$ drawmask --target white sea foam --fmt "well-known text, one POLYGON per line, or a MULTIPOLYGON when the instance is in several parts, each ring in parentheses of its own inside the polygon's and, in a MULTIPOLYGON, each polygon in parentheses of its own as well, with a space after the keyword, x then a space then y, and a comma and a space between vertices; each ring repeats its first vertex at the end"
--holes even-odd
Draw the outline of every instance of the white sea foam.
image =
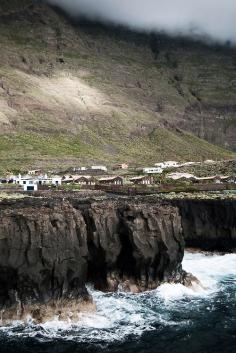
POLYGON ((165 301, 174 301, 188 297, 193 299, 198 297, 202 297, 211 295, 215 292, 220 289, 221 284, 221 280, 230 276, 236 278, 236 254, 231 254, 221 255, 202 253, 194 253, 186 252, 183 262, 183 267, 186 271, 191 273, 198 278, 202 286, 195 284, 190 288, 188 288, 180 284, 163 284, 156 290, 157 294, 161 296, 165 301))
POLYGON ((192 254, 187 252, 185 255, 183 263, 183 268, 188 272, 192 273, 200 280, 204 287, 208 288, 210 290, 217 290, 220 282, 223 278, 231 277, 236 278, 236 254, 216 255, 200 253, 196 253, 192 254))
POLYGON ((57 317, 50 321, 42 325, 35 325, 29 320, 28 325, 23 326, 18 322, 11 327, 0 329, 9 335, 38 337, 36 338, 41 340, 60 338, 68 340, 76 340, 82 342, 109 342, 119 340, 124 340, 131 336, 141 336, 143 332, 153 330, 160 326, 161 327, 177 325, 189 325, 189 320, 183 319, 176 320, 175 316, 175 312, 187 312, 197 307, 201 310, 211 310, 211 299, 221 290, 225 280, 229 279, 233 283, 236 279, 236 254, 230 254, 222 256, 218 255, 209 255, 202 253, 186 253, 183 263, 183 268, 197 277, 205 288, 188 288, 181 285, 164 284, 155 290, 147 293, 138 294, 116 293, 103 293, 89 289, 93 297, 97 307, 96 313, 82 314, 78 314, 78 323, 72 323, 69 319, 65 322, 59 321, 57 317))
POLYGON ((163 284, 156 290, 157 294, 158 295, 162 297, 165 301, 171 301, 169 300, 175 301, 183 298, 184 297, 197 297, 204 296, 207 292, 202 288, 199 287, 198 291, 192 288, 188 288, 180 284, 163 284))

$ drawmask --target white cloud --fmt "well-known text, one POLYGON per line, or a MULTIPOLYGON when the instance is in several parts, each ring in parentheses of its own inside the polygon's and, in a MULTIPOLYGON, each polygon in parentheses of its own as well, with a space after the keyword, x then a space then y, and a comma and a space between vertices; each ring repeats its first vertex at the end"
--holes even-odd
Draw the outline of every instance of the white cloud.
POLYGON ((221 41, 230 40, 236 44, 236 0, 48 0, 51 4, 58 5, 74 16, 86 16, 92 19, 101 19, 101 20, 128 26, 132 28, 148 30, 161 30, 171 34, 181 34, 189 35, 193 34, 206 35, 213 39, 221 41))

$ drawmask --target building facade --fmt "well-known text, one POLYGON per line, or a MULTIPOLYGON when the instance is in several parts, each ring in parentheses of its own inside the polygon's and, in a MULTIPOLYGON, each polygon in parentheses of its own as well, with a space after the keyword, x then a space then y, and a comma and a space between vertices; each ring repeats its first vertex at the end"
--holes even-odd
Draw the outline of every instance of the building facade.
POLYGON ((99 184, 104 185, 123 185, 123 178, 118 176, 114 177, 110 177, 102 178, 98 180, 99 184))

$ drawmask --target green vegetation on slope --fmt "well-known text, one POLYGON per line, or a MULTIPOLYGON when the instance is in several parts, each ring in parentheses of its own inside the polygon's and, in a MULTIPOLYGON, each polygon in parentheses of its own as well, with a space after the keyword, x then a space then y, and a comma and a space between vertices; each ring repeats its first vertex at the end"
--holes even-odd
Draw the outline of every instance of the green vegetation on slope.
POLYGON ((15 11, 24 9, 27 6, 33 3, 29 0, 1 0, 0 5, 0 11, 6 12, 9 11, 15 11))
POLYGON ((174 159, 177 155, 179 160, 189 160, 193 159, 200 160, 204 160, 206 155, 213 159, 234 157, 233 152, 231 155, 226 151, 218 147, 201 140, 194 136, 184 132, 179 132, 175 134, 164 129, 159 129, 154 132, 152 137, 136 137, 119 142, 115 139, 109 142, 117 149, 114 156, 108 151, 104 151, 104 144, 92 145, 82 142, 80 136, 54 135, 43 136, 35 133, 27 134, 15 134, 0 136, 0 171, 13 170, 15 171, 30 168, 33 166, 52 168, 59 168, 77 165, 81 162, 85 163, 99 161, 108 163, 109 165, 113 163, 126 161, 130 163, 136 162, 137 165, 144 165, 153 164, 164 159, 174 159), (178 154, 175 153, 178 149, 178 154))
MULTIPOLYGON (((224 136, 227 144, 231 146, 235 119, 233 107, 231 116, 223 116, 224 112, 218 111, 217 104, 228 107, 235 102, 236 92, 232 83, 235 73, 235 62, 233 56, 223 51, 219 52, 200 44, 193 44, 185 48, 178 45, 173 47, 174 41, 161 46, 157 56, 152 52, 147 36, 114 30, 108 30, 100 26, 86 26, 74 27, 52 10, 37 5, 30 16, 20 16, 13 19, 7 17, 0 25, 0 170, 18 169, 36 166, 55 167, 71 166, 79 163, 102 162, 110 164, 124 161, 142 166, 165 159, 189 160, 220 159, 234 158, 235 154, 207 142, 189 133, 183 131, 183 128, 223 145, 222 141, 217 141, 217 134, 224 136), (204 106, 213 106, 213 115, 203 115, 204 106), (200 119, 195 113, 192 107, 200 112, 200 119), (214 120, 219 115, 221 119, 214 120)), ((6 10, 9 2, 5 1, 0 3, 6 10)))

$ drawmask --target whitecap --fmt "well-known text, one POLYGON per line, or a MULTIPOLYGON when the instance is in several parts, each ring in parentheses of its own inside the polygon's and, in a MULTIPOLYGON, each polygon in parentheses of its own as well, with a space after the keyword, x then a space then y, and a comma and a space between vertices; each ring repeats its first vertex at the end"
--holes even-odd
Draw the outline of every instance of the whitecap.
POLYGON ((68 317, 68 321, 61 321, 56 317, 42 325, 36 325, 29 319, 28 324, 23 326, 21 322, 16 322, 9 328, 1 328, 2 332, 10 336, 29 337, 29 336, 42 341, 47 340, 60 339, 94 343, 121 341, 131 337, 141 337, 145 331, 160 330, 164 327, 178 325, 187 327, 191 322, 185 315, 181 318, 183 311, 188 317, 188 312, 199 310, 213 310, 213 305, 209 304, 211 299, 217 292, 221 290, 222 282, 227 278, 234 282, 236 277, 236 254, 218 255, 210 255, 202 253, 191 253, 187 252, 184 257, 183 268, 188 272, 190 272, 200 280, 204 288, 188 288, 180 284, 164 284, 155 290, 141 294, 119 293, 103 293, 93 290, 90 286, 89 290, 94 299, 97 309, 96 313, 88 313, 78 314, 78 322, 72 323, 68 317))

